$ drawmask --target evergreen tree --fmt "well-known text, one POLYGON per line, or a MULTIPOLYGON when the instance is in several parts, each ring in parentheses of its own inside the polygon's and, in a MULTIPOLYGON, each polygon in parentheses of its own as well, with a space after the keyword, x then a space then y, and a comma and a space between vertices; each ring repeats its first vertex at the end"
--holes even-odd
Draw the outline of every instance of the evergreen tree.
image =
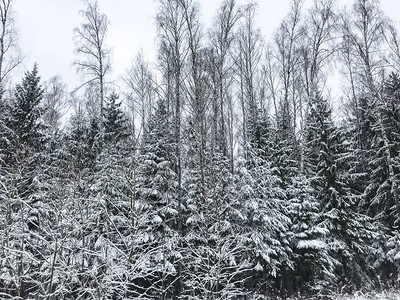
POLYGON ((400 81, 398 75, 392 73, 385 84, 385 91, 383 101, 376 106, 375 111, 376 117, 372 125, 373 139, 370 141, 372 150, 368 161, 370 173, 370 182, 366 189, 366 195, 370 200, 369 205, 370 213, 385 224, 390 231, 397 227, 398 219, 400 214, 399 191, 398 185, 399 185, 400 166, 399 162, 400 144, 400 128, 399 124, 400 120, 399 101, 400 81), (388 145, 383 138, 383 133, 389 141, 388 145), (388 167, 391 163, 392 168, 388 167))
POLYGON ((319 96, 312 100, 309 118, 308 141, 307 149, 316 149, 318 157, 310 155, 310 161, 315 160, 309 166, 309 172, 312 186, 315 190, 320 206, 321 213, 317 222, 324 228, 329 231, 326 241, 330 254, 341 264, 336 269, 336 273, 341 284, 351 282, 357 285, 364 283, 368 279, 367 274, 368 258, 372 251, 370 247, 374 240, 374 227, 368 217, 357 212, 357 206, 356 199, 351 191, 350 186, 352 176, 349 172, 349 166, 351 155, 342 131, 335 127, 331 119, 331 111, 326 100, 319 96))
POLYGON ((326 242, 329 231, 321 225, 319 221, 321 209, 314 190, 311 186, 310 181, 306 176, 300 174, 291 179, 291 184, 287 191, 288 205, 288 215, 292 222, 289 231, 289 239, 291 248, 293 252, 291 256, 294 266, 292 274, 288 273, 289 280, 293 281, 294 290, 302 294, 313 293, 320 293, 332 285, 337 276, 334 273, 335 268, 338 264, 337 260, 330 255, 326 242))
POLYGON ((377 104, 374 111, 376 116, 371 126, 373 135, 370 144, 371 150, 368 161, 369 174, 368 181, 365 191, 366 204, 368 209, 367 213, 374 218, 377 227, 379 227, 381 233, 379 243, 379 248, 382 249, 380 254, 377 258, 375 265, 384 279, 390 279, 395 278, 398 273, 398 262, 395 255, 397 247, 398 231, 400 211, 399 195, 400 173, 400 163, 399 159, 400 149, 400 113, 399 109, 400 99, 400 80, 398 74, 392 73, 385 82, 383 98, 381 102, 377 104))
POLYGON ((31 72, 26 72, 21 84, 16 85, 14 96, 8 103, 5 124, 9 135, 6 139, 8 144, 6 148, 2 150, 4 159, 2 163, 2 173, 4 181, 7 185, 2 192, 2 197, 6 199, 7 207, 6 237, 5 241, 6 245, 4 256, 11 261, 7 264, 8 268, 6 272, 10 280, 3 285, 5 290, 10 289, 13 296, 28 297, 39 292, 39 287, 36 282, 39 277, 42 256, 46 256, 46 249, 43 244, 42 240, 46 240, 48 232, 48 222, 52 212, 49 204, 46 200, 46 191, 44 187, 43 169, 44 157, 42 152, 44 144, 42 126, 40 119, 42 112, 40 104, 43 94, 36 64, 31 72))
POLYGON ((90 140, 89 131, 89 123, 86 116, 84 111, 79 107, 75 113, 71 117, 69 121, 69 125, 67 129, 65 140, 65 144, 67 145, 66 150, 68 152, 70 163, 69 170, 72 174, 69 176, 74 177, 78 174, 85 169, 89 167, 90 163, 89 162, 92 150, 90 145, 94 143, 90 140))
POLYGON ((112 93, 108 98, 106 102, 106 106, 103 110, 104 115, 103 117, 104 141, 107 146, 117 146, 122 141, 127 138, 128 134, 128 129, 127 120, 124 113, 121 108, 121 102, 117 103, 118 98, 118 94, 112 93))
MULTIPOLYGON (((103 110, 103 138, 104 142, 101 151, 97 156, 95 162, 93 183, 90 193, 90 220, 92 224, 91 235, 94 241, 93 250, 102 254, 102 259, 94 258, 96 264, 105 266, 97 269, 98 273, 96 277, 99 295, 116 299, 129 290, 125 281, 132 278, 127 258, 131 239, 131 207, 130 196, 131 192, 125 177, 130 164, 127 155, 130 151, 127 130, 127 121, 120 107, 122 103, 116 103, 118 96, 114 93, 108 99, 107 106, 103 110)), ((92 121, 89 136, 96 136, 94 125, 92 121)), ((95 146, 95 141, 90 139, 88 144, 92 144, 92 150, 95 146)))
MULTIPOLYGON (((238 175, 241 179, 237 184, 239 201, 246 220, 244 224, 247 236, 247 245, 250 250, 249 258, 254 267, 253 275, 255 283, 267 280, 275 281, 275 288, 278 289, 279 283, 285 275, 287 271, 293 268, 293 262, 290 258, 291 252, 287 233, 291 222, 288 216, 286 201, 285 187, 287 178, 280 171, 286 167, 280 164, 281 169, 273 164, 279 165, 276 150, 273 144, 276 135, 267 115, 263 110, 257 109, 257 117, 249 118, 248 138, 249 142, 247 153, 246 165, 239 170, 238 175)), ((270 288, 264 285, 257 287, 265 292, 270 288)), ((291 293, 292 286, 286 285, 286 289, 291 293)))
POLYGON ((184 242, 183 277, 184 284, 183 291, 183 295, 190 295, 194 297, 205 291, 201 289, 208 284, 204 282, 209 270, 202 268, 199 262, 206 253, 208 249, 208 238, 206 235, 208 223, 209 209, 206 199, 207 195, 203 193, 202 188, 198 157, 196 146, 196 140, 192 122, 188 119, 187 124, 187 140, 183 152, 184 160, 183 164, 182 185, 183 189, 182 198, 185 209, 185 219, 184 242), (193 287, 197 284, 197 288, 193 287))
POLYGON ((171 163, 174 146, 170 132, 169 118, 163 100, 159 100, 157 108, 155 112, 148 121, 146 134, 143 138, 138 160, 137 205, 147 217, 139 225, 134 238, 137 244, 146 250, 146 260, 142 265, 142 272, 146 275, 140 280, 143 293, 152 297, 166 298, 172 295, 178 269, 177 262, 181 256, 177 250, 179 241, 177 233, 178 206, 177 199, 177 178, 171 163))
POLYGON ((40 83, 40 77, 38 74, 38 69, 36 64, 31 72, 26 72, 21 84, 16 85, 14 96, 10 104, 10 118, 8 121, 8 125, 13 131, 15 135, 13 140, 17 145, 30 147, 36 150, 40 148, 40 132, 41 124, 39 119, 43 113, 43 109, 39 105, 44 92, 40 83))

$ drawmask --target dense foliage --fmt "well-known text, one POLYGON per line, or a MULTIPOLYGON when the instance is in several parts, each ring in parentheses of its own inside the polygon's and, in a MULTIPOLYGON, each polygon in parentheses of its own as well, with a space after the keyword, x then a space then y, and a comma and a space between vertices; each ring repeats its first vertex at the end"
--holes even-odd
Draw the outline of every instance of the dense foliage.
POLYGON ((71 100, 58 76, 43 84, 36 65, 22 77, 21 83, 2 91, 0 104, 0 299, 266 299, 272 296, 313 295, 324 298, 336 292, 397 285, 400 268, 400 157, 400 76, 396 72, 400 65, 400 41, 392 24, 383 14, 376 0, 356 0, 350 13, 338 10, 334 0, 316 0, 308 12, 302 8, 301 1, 293 0, 290 12, 280 25, 270 43, 264 42, 254 20, 256 4, 238 5, 235 0, 224 0, 215 16, 213 29, 206 33, 199 19, 199 8, 195 0, 160 0, 157 15, 159 55, 158 81, 141 53, 124 78, 125 85, 119 93, 109 84, 110 50, 104 46, 108 20, 93 1, 82 14, 86 22, 75 29, 79 59, 76 67, 88 77, 71 100), (331 75, 328 69, 338 64, 345 78, 342 110, 330 97, 326 87, 331 75))

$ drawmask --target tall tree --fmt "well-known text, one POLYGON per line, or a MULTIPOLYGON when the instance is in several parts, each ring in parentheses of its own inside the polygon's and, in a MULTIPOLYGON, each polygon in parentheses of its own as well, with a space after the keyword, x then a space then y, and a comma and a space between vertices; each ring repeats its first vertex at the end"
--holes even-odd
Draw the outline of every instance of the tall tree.
POLYGON ((6 189, 2 191, 2 198, 6 198, 6 209, 8 217, 5 225, 6 237, 3 253, 11 261, 6 264, 8 268, 7 273, 12 279, 3 285, 6 290, 11 289, 12 296, 28 297, 38 291, 39 287, 35 283, 40 267, 41 258, 45 251, 40 241, 49 232, 43 230, 46 226, 46 212, 50 212, 49 203, 45 201, 46 193, 43 187, 43 171, 40 167, 45 167, 42 153, 43 147, 43 127, 40 121, 43 111, 40 105, 43 94, 36 63, 33 70, 26 73, 21 83, 16 86, 14 96, 9 102, 6 123, 10 134, 7 138, 9 142, 8 147, 2 150, 4 157, 1 166, 1 173, 6 184, 6 189))
MULTIPOLYGON (((177 232, 181 235, 183 230, 182 177, 182 115, 184 104, 183 87, 184 69, 186 58, 188 53, 187 40, 187 30, 184 11, 184 7, 190 3, 190 0, 159 0, 159 10, 156 18, 160 37, 160 56, 167 65, 164 71, 165 87, 164 97, 167 101, 166 105, 173 117, 172 121, 173 125, 173 133, 174 139, 173 143, 175 156, 172 162, 173 169, 177 177, 177 185, 176 190, 178 215, 176 216, 177 222, 177 232)), ((178 270, 177 291, 181 289, 182 285, 180 276, 182 267, 180 264, 178 270)))
POLYGON ((152 113, 155 106, 154 99, 156 96, 155 77, 150 67, 149 63, 145 61, 143 52, 141 50, 137 55, 133 65, 127 71, 123 78, 124 81, 128 88, 126 95, 127 103, 132 120, 132 125, 133 131, 135 136, 145 135, 146 124, 152 113), (136 130, 137 122, 139 122, 139 130, 137 133, 136 130), (136 120, 138 116, 139 120, 136 120))
POLYGON ((210 47, 210 53, 208 61, 212 94, 211 98, 212 112, 212 119, 211 132, 212 136, 211 143, 211 155, 220 152, 222 155, 230 157, 230 168, 233 172, 234 131, 233 124, 234 113, 233 96, 233 75, 234 67, 232 54, 236 35, 235 28, 242 14, 242 10, 238 5, 235 0, 226 0, 221 5, 213 22, 214 26, 209 33, 210 47))
POLYGON ((0 88, 4 89, 11 72, 18 66, 21 64, 22 60, 17 42, 16 29, 14 23, 12 5, 14 1, 12 0, 5 0, 0 2, 0 88))
POLYGON ((182 2, 184 17, 187 29, 187 39, 189 51, 188 74, 185 84, 185 89, 188 102, 187 106, 192 119, 192 124, 197 147, 196 155, 198 158, 198 163, 196 167, 199 171, 201 188, 203 196, 205 196, 206 152, 206 135, 207 131, 206 122, 206 113, 208 102, 208 79, 206 75, 206 60, 205 51, 203 43, 203 38, 202 27, 200 23, 199 17, 198 2, 182 2))
POLYGON ((298 99, 301 89, 299 85, 299 70, 301 59, 299 48, 299 44, 304 32, 301 10, 303 1, 299 0, 293 0, 291 3, 291 8, 290 12, 280 25, 274 36, 274 55, 277 61, 276 65, 279 81, 279 88, 281 96, 276 107, 278 111, 276 116, 277 120, 277 124, 282 135, 282 139, 294 143, 297 125, 298 109, 298 99))
POLYGON ((249 130, 253 130, 253 124, 258 123, 258 110, 261 106, 261 105, 258 93, 257 82, 259 82, 260 61, 263 53, 263 42, 261 36, 260 29, 255 27, 255 4, 250 4, 245 9, 243 16, 243 26, 239 29, 238 40, 238 50, 237 57, 235 60, 237 70, 238 80, 240 87, 240 92, 241 110, 243 121, 243 126, 242 130, 243 138, 243 146, 246 154, 246 148, 249 144, 249 130))
POLYGON ((381 255, 375 259, 376 273, 380 274, 386 280, 394 277, 398 270, 398 263, 393 255, 397 250, 396 242, 398 238, 399 209, 397 201, 398 197, 395 187, 399 185, 399 177, 400 171, 398 158, 399 154, 399 113, 398 109, 399 93, 399 79, 397 74, 393 73, 389 77, 385 82, 382 101, 371 110, 365 111, 374 114, 364 117, 363 131, 357 136, 357 141, 363 142, 358 144, 357 153, 363 154, 363 157, 367 157, 366 164, 367 175, 363 179, 368 182, 364 187, 363 201, 360 206, 363 212, 373 217, 377 226, 379 226, 381 234, 378 244, 381 250, 381 255), (385 143, 381 136, 383 130, 388 140, 388 144, 385 143), (363 144, 368 147, 361 148, 363 144), (360 148, 365 150, 360 152, 360 148), (388 152, 390 156, 388 161, 388 152), (366 136, 362 139, 362 135, 366 136))
POLYGON ((148 122, 147 136, 143 136, 140 154, 138 160, 138 168, 137 199, 138 207, 142 207, 142 211, 148 215, 147 220, 139 224, 136 238, 139 245, 148 247, 148 260, 144 265, 150 272, 148 277, 143 278, 148 285, 146 294, 163 299, 169 298, 173 295, 181 292, 175 287, 180 280, 180 262, 181 256, 179 251, 180 237, 178 223, 181 219, 178 197, 178 176, 174 171, 172 162, 175 148, 174 137, 170 134, 172 127, 169 122, 169 116, 164 102, 160 99, 157 109, 148 122))
POLYGON ((321 212, 317 222, 329 232, 326 240, 329 252, 340 264, 336 266, 336 273, 340 284, 350 280, 354 284, 358 286, 368 279, 366 267, 370 256, 373 252, 372 246, 377 236, 373 233, 377 230, 368 216, 362 214, 357 211, 357 193, 352 187, 353 180, 356 176, 350 172, 352 163, 351 149, 344 139, 343 131, 333 124, 331 110, 327 101, 319 96, 312 101, 307 134, 308 161, 307 168, 310 179, 320 205, 321 212))
POLYGON ((80 59, 76 60, 74 63, 78 72, 82 73, 85 82, 79 86, 76 90, 91 83, 95 83, 98 87, 99 90, 98 95, 98 104, 100 116, 102 116, 106 90, 107 76, 111 69, 110 56, 111 50, 105 46, 105 42, 107 34, 109 22, 107 16, 100 11, 97 1, 93 2, 88 1, 87 4, 86 10, 79 11, 83 18, 83 23, 74 29, 75 50, 80 59))
POLYGON ((299 43, 299 50, 301 57, 302 71, 300 71, 301 82, 299 88, 301 87, 301 95, 299 98, 298 109, 300 126, 299 130, 300 134, 299 143, 300 141, 300 170, 303 171, 304 165, 304 152, 305 148, 304 141, 304 135, 307 125, 307 116, 309 112, 311 99, 315 97, 316 93, 324 91, 329 73, 326 68, 332 61, 333 55, 337 49, 337 45, 335 35, 339 17, 335 9, 336 0, 315 0, 313 6, 308 12, 307 17, 304 22, 304 40, 299 43))

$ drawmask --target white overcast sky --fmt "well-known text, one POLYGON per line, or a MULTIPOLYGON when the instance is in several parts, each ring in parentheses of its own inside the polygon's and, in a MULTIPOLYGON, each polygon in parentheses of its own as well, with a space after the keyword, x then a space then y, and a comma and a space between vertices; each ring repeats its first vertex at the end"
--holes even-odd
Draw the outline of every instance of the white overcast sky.
MULTIPOLYGON (((14 7, 19 39, 19 44, 25 56, 24 64, 21 69, 19 74, 15 74, 14 81, 18 82, 25 69, 31 69, 34 62, 38 62, 39 72, 44 81, 55 75, 59 74, 68 85, 69 89, 75 88, 79 82, 79 78, 72 64, 74 57, 73 28, 79 25, 82 19, 78 12, 85 8, 84 2, 80 0, 14 0, 14 7)), ((110 21, 107 45, 112 48, 113 78, 118 78, 130 66, 133 59, 141 48, 149 61, 154 61, 156 51, 155 47, 156 29, 154 18, 156 11, 156 1, 150 0, 98 0, 101 11, 106 14, 110 21)), ((269 39, 272 33, 289 10, 291 0, 259 0, 258 17, 258 25, 261 29, 265 39, 269 39)), ((201 17, 207 27, 209 26, 214 15, 222 0, 200 0, 201 12, 201 17)), ((400 29, 400 0, 381 0, 381 6, 384 12, 397 23, 397 28, 400 29)), ((354 0, 339 0, 340 5, 351 5, 354 0)), ((244 0, 238 3, 244 3, 244 0)))

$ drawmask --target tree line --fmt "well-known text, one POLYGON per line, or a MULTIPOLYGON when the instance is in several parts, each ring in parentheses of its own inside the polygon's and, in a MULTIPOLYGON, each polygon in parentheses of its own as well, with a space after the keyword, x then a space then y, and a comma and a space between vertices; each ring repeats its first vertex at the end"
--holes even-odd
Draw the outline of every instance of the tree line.
POLYGON ((264 299, 297 295, 327 299, 335 292, 398 286, 400 247, 399 223, 400 219, 400 38, 393 22, 383 13, 378 0, 355 0, 350 8, 340 9, 336 0, 315 0, 307 10, 302 0, 292 0, 290 11, 275 31, 271 40, 265 41, 255 21, 257 3, 241 5, 235 0, 222 0, 209 30, 205 28, 200 18, 200 3, 195 0, 157 0, 157 65, 147 62, 141 51, 117 85, 111 78, 111 50, 106 43, 109 21, 96 2, 85 2, 86 8, 80 12, 82 21, 74 30, 76 56, 75 67, 82 76, 81 84, 70 92, 59 75, 43 83, 36 64, 14 87, 8 84, 12 72, 22 61, 15 36, 16 28, 11 14, 13 0, 4 0, 0 8, 0 299, 264 299), (328 88, 333 76, 332 68, 340 71, 342 95, 338 100, 328 88))

